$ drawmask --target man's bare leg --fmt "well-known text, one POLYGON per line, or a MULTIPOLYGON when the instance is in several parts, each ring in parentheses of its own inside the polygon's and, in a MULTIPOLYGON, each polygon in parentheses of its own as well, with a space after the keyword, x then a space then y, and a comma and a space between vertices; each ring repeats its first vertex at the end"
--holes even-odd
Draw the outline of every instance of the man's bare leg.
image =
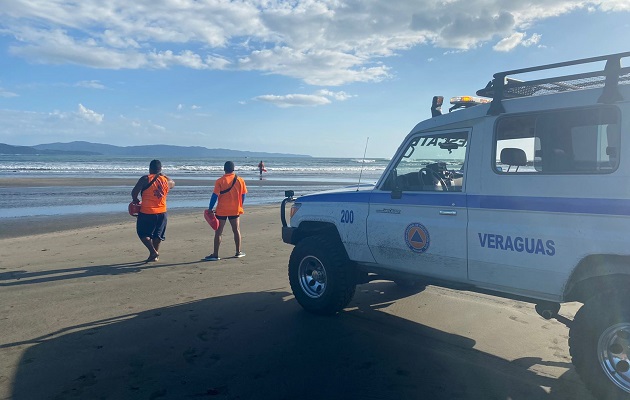
POLYGON ((215 230, 214 243, 214 250, 212 255, 213 255, 218 258, 218 253, 221 242, 222 233, 225 225, 226 224, 226 220, 219 220, 219 225, 216 231, 215 230))
POLYGON ((157 254, 159 252, 159 248, 162 241, 158 238, 154 238, 153 240, 152 238, 152 243, 154 248, 157 254))
POLYGON ((235 218, 230 220, 230 223, 232 228, 236 250, 236 254, 240 252, 241 245, 241 241, 240 224, 239 222, 240 218, 235 218))
MULTIPOLYGON (((154 244, 155 242, 151 238, 147 237, 142 237, 144 238, 140 238, 142 242, 149 251, 150 253, 149 258, 146 260, 148 261, 152 259, 157 259, 158 255, 158 253, 157 249, 154 244)), ((158 248, 159 246, 159 242, 157 246, 158 248)))

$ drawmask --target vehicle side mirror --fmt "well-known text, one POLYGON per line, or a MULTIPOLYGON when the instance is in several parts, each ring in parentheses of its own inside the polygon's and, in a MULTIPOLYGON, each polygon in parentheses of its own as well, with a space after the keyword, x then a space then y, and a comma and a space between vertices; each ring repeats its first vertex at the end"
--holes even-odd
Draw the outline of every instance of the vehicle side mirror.
POLYGON ((432 116, 433 117, 439 116, 442 115, 441 107, 443 103, 443 96, 434 96, 432 100, 431 110, 432 116))

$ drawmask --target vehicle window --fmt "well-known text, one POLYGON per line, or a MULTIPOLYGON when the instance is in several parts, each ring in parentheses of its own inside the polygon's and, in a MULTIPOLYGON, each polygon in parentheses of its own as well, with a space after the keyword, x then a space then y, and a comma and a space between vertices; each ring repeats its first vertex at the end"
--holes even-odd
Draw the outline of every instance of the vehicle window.
POLYGON ((401 157, 396 161, 395 168, 390 174, 384 186, 385 190, 398 189, 404 191, 462 191, 464 175, 464 169, 468 136, 468 132, 462 131, 414 137, 408 144, 401 157))
POLYGON ((615 108, 607 107, 589 109, 567 110, 527 115, 509 116, 500 119, 496 125, 495 142, 495 171, 504 174, 514 173, 535 174, 587 174, 610 173, 617 169, 619 162, 620 131, 619 114, 615 108))

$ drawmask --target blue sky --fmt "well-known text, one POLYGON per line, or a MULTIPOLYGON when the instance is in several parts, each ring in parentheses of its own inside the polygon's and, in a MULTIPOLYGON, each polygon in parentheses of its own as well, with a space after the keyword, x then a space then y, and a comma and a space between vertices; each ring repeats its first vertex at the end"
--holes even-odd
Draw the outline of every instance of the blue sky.
POLYGON ((234 0, 0 0, 0 143, 24 145, 81 140, 117 145, 166 144, 301 154, 324 157, 362 157, 368 136, 367 157, 391 157, 402 139, 417 122, 429 118, 432 95, 469 95, 486 85, 494 72, 630 50, 630 0, 580 1, 558 0, 395 0, 234 0))

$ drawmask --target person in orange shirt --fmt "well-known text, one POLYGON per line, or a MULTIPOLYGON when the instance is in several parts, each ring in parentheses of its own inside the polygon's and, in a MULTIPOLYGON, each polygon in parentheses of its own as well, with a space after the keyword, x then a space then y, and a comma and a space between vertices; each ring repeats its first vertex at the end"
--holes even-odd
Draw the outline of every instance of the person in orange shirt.
POLYGON ((209 211, 215 213, 220 225, 215 232, 214 241, 214 252, 206 257, 205 260, 212 261, 217 261, 221 259, 218 255, 223 230, 227 220, 229 220, 234 237, 236 252, 234 257, 238 258, 246 256, 241 250, 241 238, 239 216, 244 213, 243 206, 244 201, 247 190, 245 182, 242 178, 237 176, 234 172, 235 167, 233 161, 227 161, 224 165, 224 175, 216 181, 209 205, 209 211), (213 209, 218 200, 218 204, 215 211, 213 209))
POLYGON ((145 262, 154 262, 159 261, 159 254, 158 252, 161 242, 165 240, 165 234, 167 223, 167 210, 166 201, 168 192, 175 185, 174 181, 161 173, 162 165, 159 160, 151 160, 149 167, 149 175, 142 176, 138 181, 131 192, 132 200, 136 204, 140 203, 141 207, 137 217, 136 229, 138 236, 150 253, 145 262), (142 202, 137 198, 140 194, 142 202))

